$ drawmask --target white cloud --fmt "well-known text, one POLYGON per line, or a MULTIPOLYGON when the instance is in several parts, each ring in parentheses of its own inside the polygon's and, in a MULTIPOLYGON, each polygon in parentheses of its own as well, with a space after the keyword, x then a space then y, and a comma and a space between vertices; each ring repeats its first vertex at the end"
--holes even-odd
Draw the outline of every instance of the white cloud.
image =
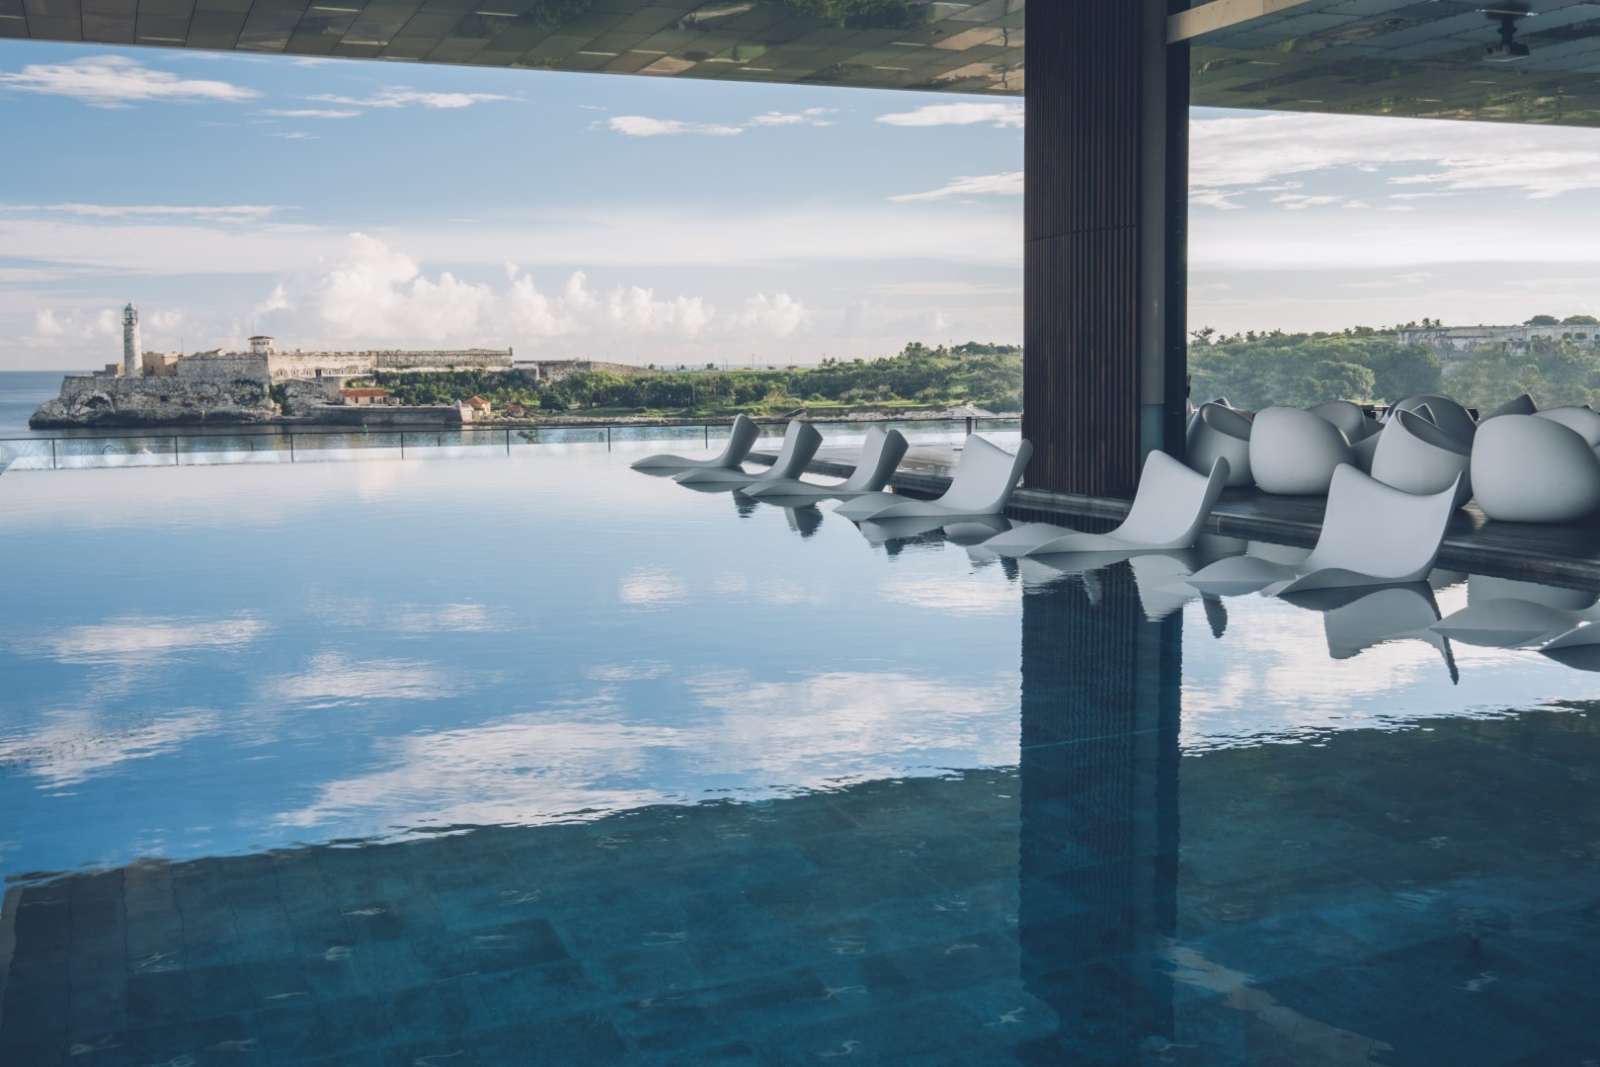
POLYGON ((258 98, 261 94, 255 90, 217 80, 187 79, 173 73, 146 68, 136 61, 122 56, 107 55, 80 59, 64 64, 29 64, 19 72, 0 72, 0 87, 22 92, 69 97, 94 107, 122 108, 148 102, 239 102, 258 98))
POLYGON ((1600 145, 1591 129, 1550 126, 1493 126, 1480 123, 1312 114, 1271 114, 1259 116, 1197 119, 1191 127, 1191 202, 1229 207, 1231 197, 1250 191, 1276 191, 1271 183, 1290 177, 1348 168, 1370 173, 1381 166, 1423 168, 1421 173, 1392 175, 1387 181, 1396 186, 1430 186, 1432 191, 1511 190, 1535 199, 1547 199, 1578 190, 1600 189, 1600 145))
POLYGON ((1339 195, 1311 195, 1291 193, 1283 193, 1272 197, 1272 203, 1278 204, 1289 210, 1304 210, 1312 208, 1347 205, 1358 202, 1339 195))
POLYGON ((80 784, 127 761, 156 757, 176 750, 193 738, 213 732, 219 719, 212 711, 184 710, 143 723, 112 728, 92 716, 79 713, 53 714, 45 727, 32 733, 0 738, 0 764, 21 768, 29 775, 42 780, 47 787, 58 789, 80 784))
POLYGON ((50 658, 69 663, 120 663, 152 661, 166 656, 200 649, 235 648, 252 643, 270 629, 266 623, 249 616, 231 618, 190 620, 129 616, 77 627, 44 638, 38 644, 50 658))
POLYGON ((731 320, 732 327, 742 331, 762 333, 781 338, 794 334, 805 322, 808 314, 804 304, 785 293, 767 294, 759 293, 748 298, 743 307, 731 320))
POLYGON ((633 572, 623 578, 618 586, 618 597, 624 603, 639 606, 653 606, 681 601, 688 596, 688 587, 682 579, 670 573, 653 569, 641 569, 633 572))
POLYGON ((1025 107, 1019 103, 993 103, 964 102, 927 105, 908 112, 887 113, 876 118, 879 123, 903 127, 922 127, 987 125, 999 128, 1022 128, 1025 122, 1025 107))
POLYGON ((262 697, 273 702, 321 708, 359 701, 434 700, 454 695, 458 690, 441 671, 430 664, 406 660, 377 660, 353 661, 335 653, 323 653, 315 656, 306 670, 300 673, 267 678, 262 683, 262 697))
POLYGON ((436 92, 415 90, 408 87, 385 87, 366 97, 351 97, 332 94, 318 94, 307 97, 310 101, 340 105, 347 107, 392 109, 416 106, 436 110, 451 110, 467 108, 479 103, 515 101, 516 97, 492 93, 436 92))
POLYGON ((362 111, 351 109, 290 108, 292 109, 265 109, 259 114, 282 118, 323 119, 346 119, 360 116, 362 111))
POLYGON ((174 218, 226 222, 260 221, 272 215, 279 209, 271 205, 136 205, 65 202, 44 205, 22 204, 0 205, 0 211, 61 214, 79 217, 105 219, 148 218, 174 218))
POLYGON ((515 263, 504 264, 505 285, 463 279, 448 271, 429 276, 415 258, 370 235, 352 234, 342 256, 329 268, 299 282, 281 279, 255 311, 256 315, 305 308, 315 313, 315 320, 286 324, 302 336, 325 334, 335 341, 365 343, 417 341, 496 344, 575 335, 618 338, 661 337, 693 342, 715 331, 759 332, 779 339, 793 334, 807 318, 804 303, 787 293, 749 295, 737 312, 723 316, 702 295, 659 295, 653 287, 626 284, 598 291, 584 271, 573 271, 559 289, 547 292, 515 263))
POLYGON ((292 310, 285 286, 280 281, 265 300, 254 307, 253 312, 257 317, 275 312, 292 310))
POLYGON ((740 126, 710 123, 701 123, 657 118, 635 115, 613 116, 607 120, 606 126, 613 131, 626 136, 644 138, 690 134, 723 137, 740 135, 745 129, 740 126))
POLYGON ((45 308, 35 311, 35 321, 33 336, 38 339, 48 339, 58 337, 63 333, 64 329, 52 309, 45 308))
POLYGON ((944 186, 928 191, 890 196, 892 202, 923 202, 965 196, 1022 196, 1024 191, 1024 171, 1016 171, 989 175, 959 177, 944 186))
POLYGON ((303 141, 320 139, 317 135, 302 131, 287 131, 274 133, 271 136, 287 140, 303 141))
POLYGON ((318 304, 322 321, 337 337, 382 340, 423 340, 434 342, 476 335, 495 294, 489 286, 461 281, 447 271, 434 280, 423 275, 417 262, 377 239, 358 233, 350 236, 346 257, 320 279, 318 304))
POLYGON ((763 127, 786 126, 804 126, 825 127, 833 125, 831 117, 835 112, 833 108, 814 107, 795 112, 786 112, 770 111, 753 117, 747 125, 763 127))
POLYGON ((791 112, 767 111, 739 124, 700 122, 635 115, 614 116, 605 121, 605 126, 612 131, 626 136, 644 138, 684 135, 727 137, 737 136, 752 128, 793 127, 797 126, 820 127, 832 126, 836 108, 813 107, 791 112))

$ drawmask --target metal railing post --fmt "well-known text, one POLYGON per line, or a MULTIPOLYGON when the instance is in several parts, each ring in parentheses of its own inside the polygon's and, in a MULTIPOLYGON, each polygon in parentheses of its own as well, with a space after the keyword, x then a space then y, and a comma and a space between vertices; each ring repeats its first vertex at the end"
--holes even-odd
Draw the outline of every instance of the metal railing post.
POLYGON ((509 427, 505 430, 506 454, 510 456, 511 436, 511 431, 509 427))
POLYGON ((400 455, 403 460, 405 457, 405 434, 403 430, 400 433, 400 455))
POLYGON ((606 428, 606 440, 608 453, 612 450, 612 428, 608 425, 606 428))
POLYGON ((288 435, 288 440, 290 448, 291 458, 291 463, 296 462, 294 439, 294 435, 291 431, 288 435))
POLYGON ((181 465, 179 457, 179 439, 177 436, 173 436, 172 441, 173 453, 175 466, 181 465))
POLYGON ((57 469, 57 456, 56 439, 52 438, 51 441, 52 469, 53 470, 57 469))
POLYGON ((704 426, 705 442, 705 446, 709 448, 709 426, 708 424, 704 426))

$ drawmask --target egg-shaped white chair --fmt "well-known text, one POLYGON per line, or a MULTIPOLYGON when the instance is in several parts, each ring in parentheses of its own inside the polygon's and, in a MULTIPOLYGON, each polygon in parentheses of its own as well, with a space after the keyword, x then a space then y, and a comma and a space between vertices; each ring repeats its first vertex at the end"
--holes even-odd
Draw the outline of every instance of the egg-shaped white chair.
POLYGON ((1270 407, 1259 412, 1253 422, 1249 450, 1250 467, 1255 485, 1265 493, 1282 495, 1321 495, 1327 492, 1335 471, 1340 465, 1353 462, 1353 454, 1346 436, 1326 419, 1298 408, 1270 407))
POLYGON ((1470 471, 1471 447, 1411 411, 1399 411, 1394 414, 1380 433, 1369 473, 1380 482, 1413 494, 1433 494, 1453 485, 1458 486, 1454 506, 1459 507, 1471 497, 1470 471))
POLYGON ((1556 420, 1534 416, 1504 415, 1484 423, 1472 445, 1471 464, 1475 497, 1480 508, 1492 520, 1516 522, 1562 522, 1581 518, 1600 506, 1600 462, 1582 436, 1556 420))
POLYGON ((1429 419, 1446 433, 1470 444, 1478 427, 1470 413, 1460 404, 1448 397, 1438 394, 1419 394, 1396 403, 1390 410, 1390 418, 1398 411, 1414 411, 1426 405, 1429 419))
POLYGON ((1347 400, 1335 400, 1312 406, 1307 410, 1331 423, 1344 433, 1348 441, 1353 443, 1369 436, 1379 428, 1377 422, 1369 420, 1365 412, 1359 405, 1347 400))
POLYGON ((1538 417, 1560 423, 1583 437, 1587 445, 1592 449, 1600 444, 1600 414, 1585 406, 1564 406, 1541 410, 1534 414, 1538 417))
POLYGON ((1249 460, 1249 442, 1253 424, 1238 411, 1216 402, 1210 402, 1201 406, 1189 424, 1186 436, 1186 461, 1191 469, 1199 473, 1209 473, 1218 458, 1227 461, 1229 473, 1226 485, 1230 487, 1249 486, 1253 481, 1249 460))
POLYGON ((1522 393, 1482 416, 1479 421, 1480 425, 1489 419, 1510 414, 1531 415, 1537 412, 1537 405, 1529 394, 1522 393))

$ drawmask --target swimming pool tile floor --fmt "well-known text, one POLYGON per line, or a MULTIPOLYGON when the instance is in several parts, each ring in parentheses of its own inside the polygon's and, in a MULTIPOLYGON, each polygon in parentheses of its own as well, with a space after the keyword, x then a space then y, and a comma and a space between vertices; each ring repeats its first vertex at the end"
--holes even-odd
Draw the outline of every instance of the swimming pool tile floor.
POLYGON ((1600 965, 1600 878, 1600 709, 1483 720, 1439 722, 1424 732, 1349 731, 1316 746, 1270 745, 1183 759, 1179 774, 1179 854, 1142 847, 1124 815, 1059 804, 1060 783, 1024 783, 1015 768, 871 784, 758 804, 646 809, 584 825, 473 830, 400 845, 303 849, 181 863, 149 862, 10 888, 2 920, 15 942, 0 1009, 0 1062, 24 1064, 328 1063, 921 1062, 1580 1063, 1600 1050, 1591 1027, 1600 965), (1330 808, 1326 769, 1341 768, 1337 795, 1349 802, 1330 808), (1057 846, 1102 835, 1097 854, 1057 846))

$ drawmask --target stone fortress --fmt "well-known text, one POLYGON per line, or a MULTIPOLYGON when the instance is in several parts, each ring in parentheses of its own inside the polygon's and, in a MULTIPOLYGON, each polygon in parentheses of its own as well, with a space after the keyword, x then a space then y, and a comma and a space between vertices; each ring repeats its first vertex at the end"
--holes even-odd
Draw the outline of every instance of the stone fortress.
MULTIPOLYGON (((261 423, 280 416, 272 387, 279 386, 293 408, 338 407, 344 381, 383 372, 509 371, 519 369, 538 376, 538 365, 516 366, 511 348, 426 351, 378 350, 339 352, 278 351, 269 336, 252 337, 249 352, 210 351, 185 355, 142 351, 138 311, 131 303, 123 309, 123 359, 89 375, 67 375, 57 398, 43 404, 29 420, 33 429, 93 426, 120 427, 206 423, 261 423)), ((409 409, 414 413, 448 421, 464 417, 452 408, 450 412, 409 409)))

